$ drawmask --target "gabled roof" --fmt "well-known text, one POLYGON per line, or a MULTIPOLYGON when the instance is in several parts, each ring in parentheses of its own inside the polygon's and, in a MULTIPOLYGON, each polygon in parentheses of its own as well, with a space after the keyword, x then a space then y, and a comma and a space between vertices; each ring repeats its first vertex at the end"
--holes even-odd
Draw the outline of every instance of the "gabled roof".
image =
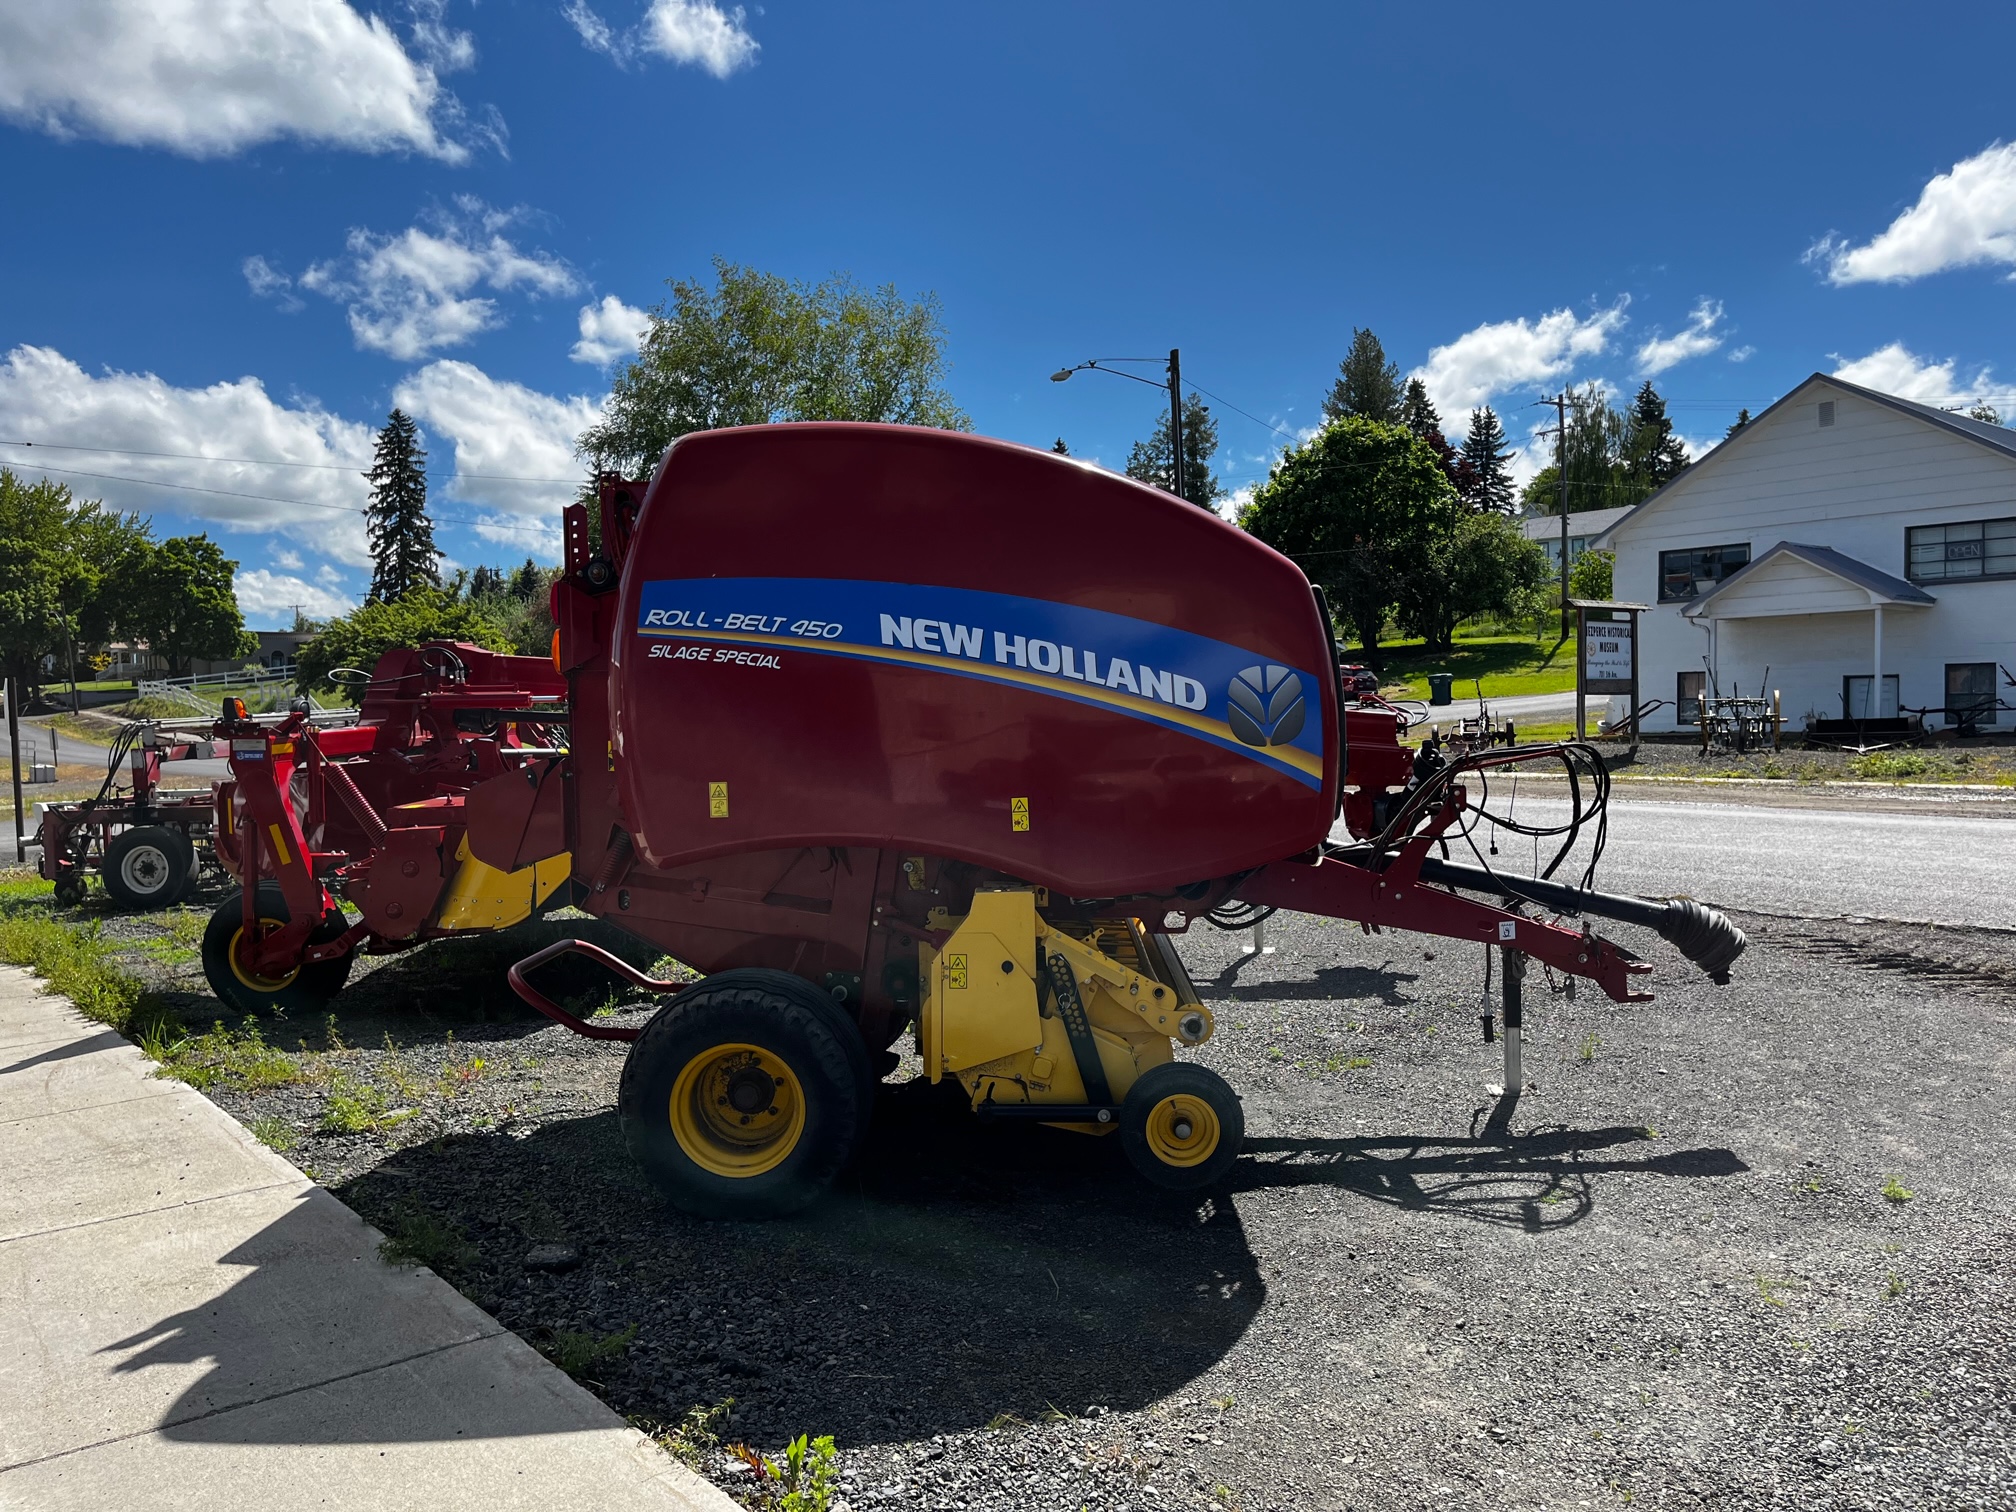
MULTIPOLYGON (((1571 540, 1600 536, 1630 512, 1630 505, 1608 509, 1571 512, 1568 519, 1571 540)), ((1518 522, 1523 534, 1530 540, 1559 540, 1561 527, 1559 514, 1522 517, 1518 522)))
POLYGON ((1717 598, 1740 585, 1767 564, 1784 557, 1794 558, 1871 594, 1871 605, 1928 605, 1936 603, 1934 596, 1913 584, 1828 547, 1801 543, 1781 542, 1773 546, 1681 611, 1688 617, 1698 617, 1717 598))
POLYGON ((1827 385, 1917 418, 1949 433, 1986 446, 2005 457, 2016 461, 2016 431, 1858 385, 1833 375, 1815 372, 1757 415, 1742 431, 1730 436, 1604 529, 1591 546, 1601 546, 1626 521, 1657 504, 1675 487, 1693 477, 1699 469, 1713 465, 1729 448, 1754 432, 1759 423, 1796 400, 1817 384, 1827 385))

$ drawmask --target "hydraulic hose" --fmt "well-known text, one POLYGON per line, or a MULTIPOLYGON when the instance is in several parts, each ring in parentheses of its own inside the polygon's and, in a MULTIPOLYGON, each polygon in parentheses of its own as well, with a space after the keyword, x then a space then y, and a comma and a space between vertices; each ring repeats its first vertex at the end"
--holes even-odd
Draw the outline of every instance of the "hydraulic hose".
POLYGON ((1595 892, 1562 883, 1511 875, 1429 857, 1421 862, 1421 880, 1446 886, 1530 901, 1557 912, 1592 915, 1650 927, 1720 985, 1729 982, 1729 968, 1747 946, 1747 936, 1720 911, 1690 899, 1655 900, 1595 892))

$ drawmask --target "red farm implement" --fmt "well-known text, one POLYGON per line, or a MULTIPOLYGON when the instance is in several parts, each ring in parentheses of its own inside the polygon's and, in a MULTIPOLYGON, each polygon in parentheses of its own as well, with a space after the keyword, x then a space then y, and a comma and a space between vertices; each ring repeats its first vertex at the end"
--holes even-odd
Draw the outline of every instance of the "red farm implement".
POLYGON ((202 863, 209 854, 214 809, 211 789, 162 789, 163 763, 210 758, 213 744, 167 724, 145 721, 122 726, 108 754, 106 777, 98 793, 90 799, 46 805, 34 843, 40 847, 39 875, 54 883, 57 901, 71 904, 82 898, 87 875, 97 872, 108 894, 129 908, 150 909, 168 906, 186 896, 197 881, 202 863))
POLYGON ((668 1002, 641 1030, 584 1024, 548 1000, 531 976, 569 941, 513 968, 512 986, 539 1010, 595 1038, 631 1040, 618 1107, 632 1151, 671 1200, 703 1214, 784 1212, 814 1197, 854 1150, 896 1036, 910 1030, 930 1081, 956 1080, 978 1114, 1113 1135, 1145 1177, 1175 1189, 1214 1183, 1238 1154, 1240 1102, 1220 1076, 1177 1053, 1208 1041, 1214 1025, 1173 944, 1197 920, 1238 929, 1279 907, 1472 942, 1501 953, 1508 1090, 1517 1091, 1521 971, 1528 957, 1629 1002, 1648 966, 1590 927, 1600 917, 1649 926, 1720 981, 1745 942, 1724 917, 1695 903, 1605 896, 1592 888, 1608 781, 1586 745, 1458 751, 1400 744, 1406 715, 1349 698, 1322 599, 1295 564, 1205 511, 1093 467, 1001 442, 920 429, 820 424, 697 433, 677 441, 650 482, 603 481, 596 534, 582 505, 566 510, 554 667, 429 646, 381 666, 355 732, 231 731, 236 792, 218 837, 257 874, 213 930, 220 991, 331 991, 352 949, 382 950, 522 916, 564 872, 579 906, 699 970, 685 988, 624 973, 668 1002), (1565 769, 1571 818, 1542 830, 1559 844, 1539 877, 1495 871, 1469 835, 1493 822, 1488 786, 1504 770, 1540 761, 1565 769))

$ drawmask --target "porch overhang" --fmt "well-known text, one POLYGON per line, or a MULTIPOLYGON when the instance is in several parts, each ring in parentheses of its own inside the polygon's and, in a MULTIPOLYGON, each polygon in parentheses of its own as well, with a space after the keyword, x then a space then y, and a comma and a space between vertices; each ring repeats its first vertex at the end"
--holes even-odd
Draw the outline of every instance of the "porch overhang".
POLYGON ((1800 543, 1780 542, 1685 608, 1682 615, 1691 619, 1714 621, 1836 613, 1862 613, 1887 609, 1921 609, 1937 603, 1932 595, 1916 585, 1830 548, 1800 543))

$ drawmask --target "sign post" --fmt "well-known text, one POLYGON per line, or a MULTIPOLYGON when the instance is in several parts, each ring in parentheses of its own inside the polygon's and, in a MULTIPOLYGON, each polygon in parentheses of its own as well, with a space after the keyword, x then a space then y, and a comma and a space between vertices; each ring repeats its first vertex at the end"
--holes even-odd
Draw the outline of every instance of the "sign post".
POLYGON ((1650 606, 1625 602, 1570 600, 1578 618, 1577 657, 1576 740, 1584 739, 1587 699, 1592 695, 1627 694, 1630 712, 1630 752, 1635 759, 1641 738, 1638 723, 1638 616, 1650 606))

